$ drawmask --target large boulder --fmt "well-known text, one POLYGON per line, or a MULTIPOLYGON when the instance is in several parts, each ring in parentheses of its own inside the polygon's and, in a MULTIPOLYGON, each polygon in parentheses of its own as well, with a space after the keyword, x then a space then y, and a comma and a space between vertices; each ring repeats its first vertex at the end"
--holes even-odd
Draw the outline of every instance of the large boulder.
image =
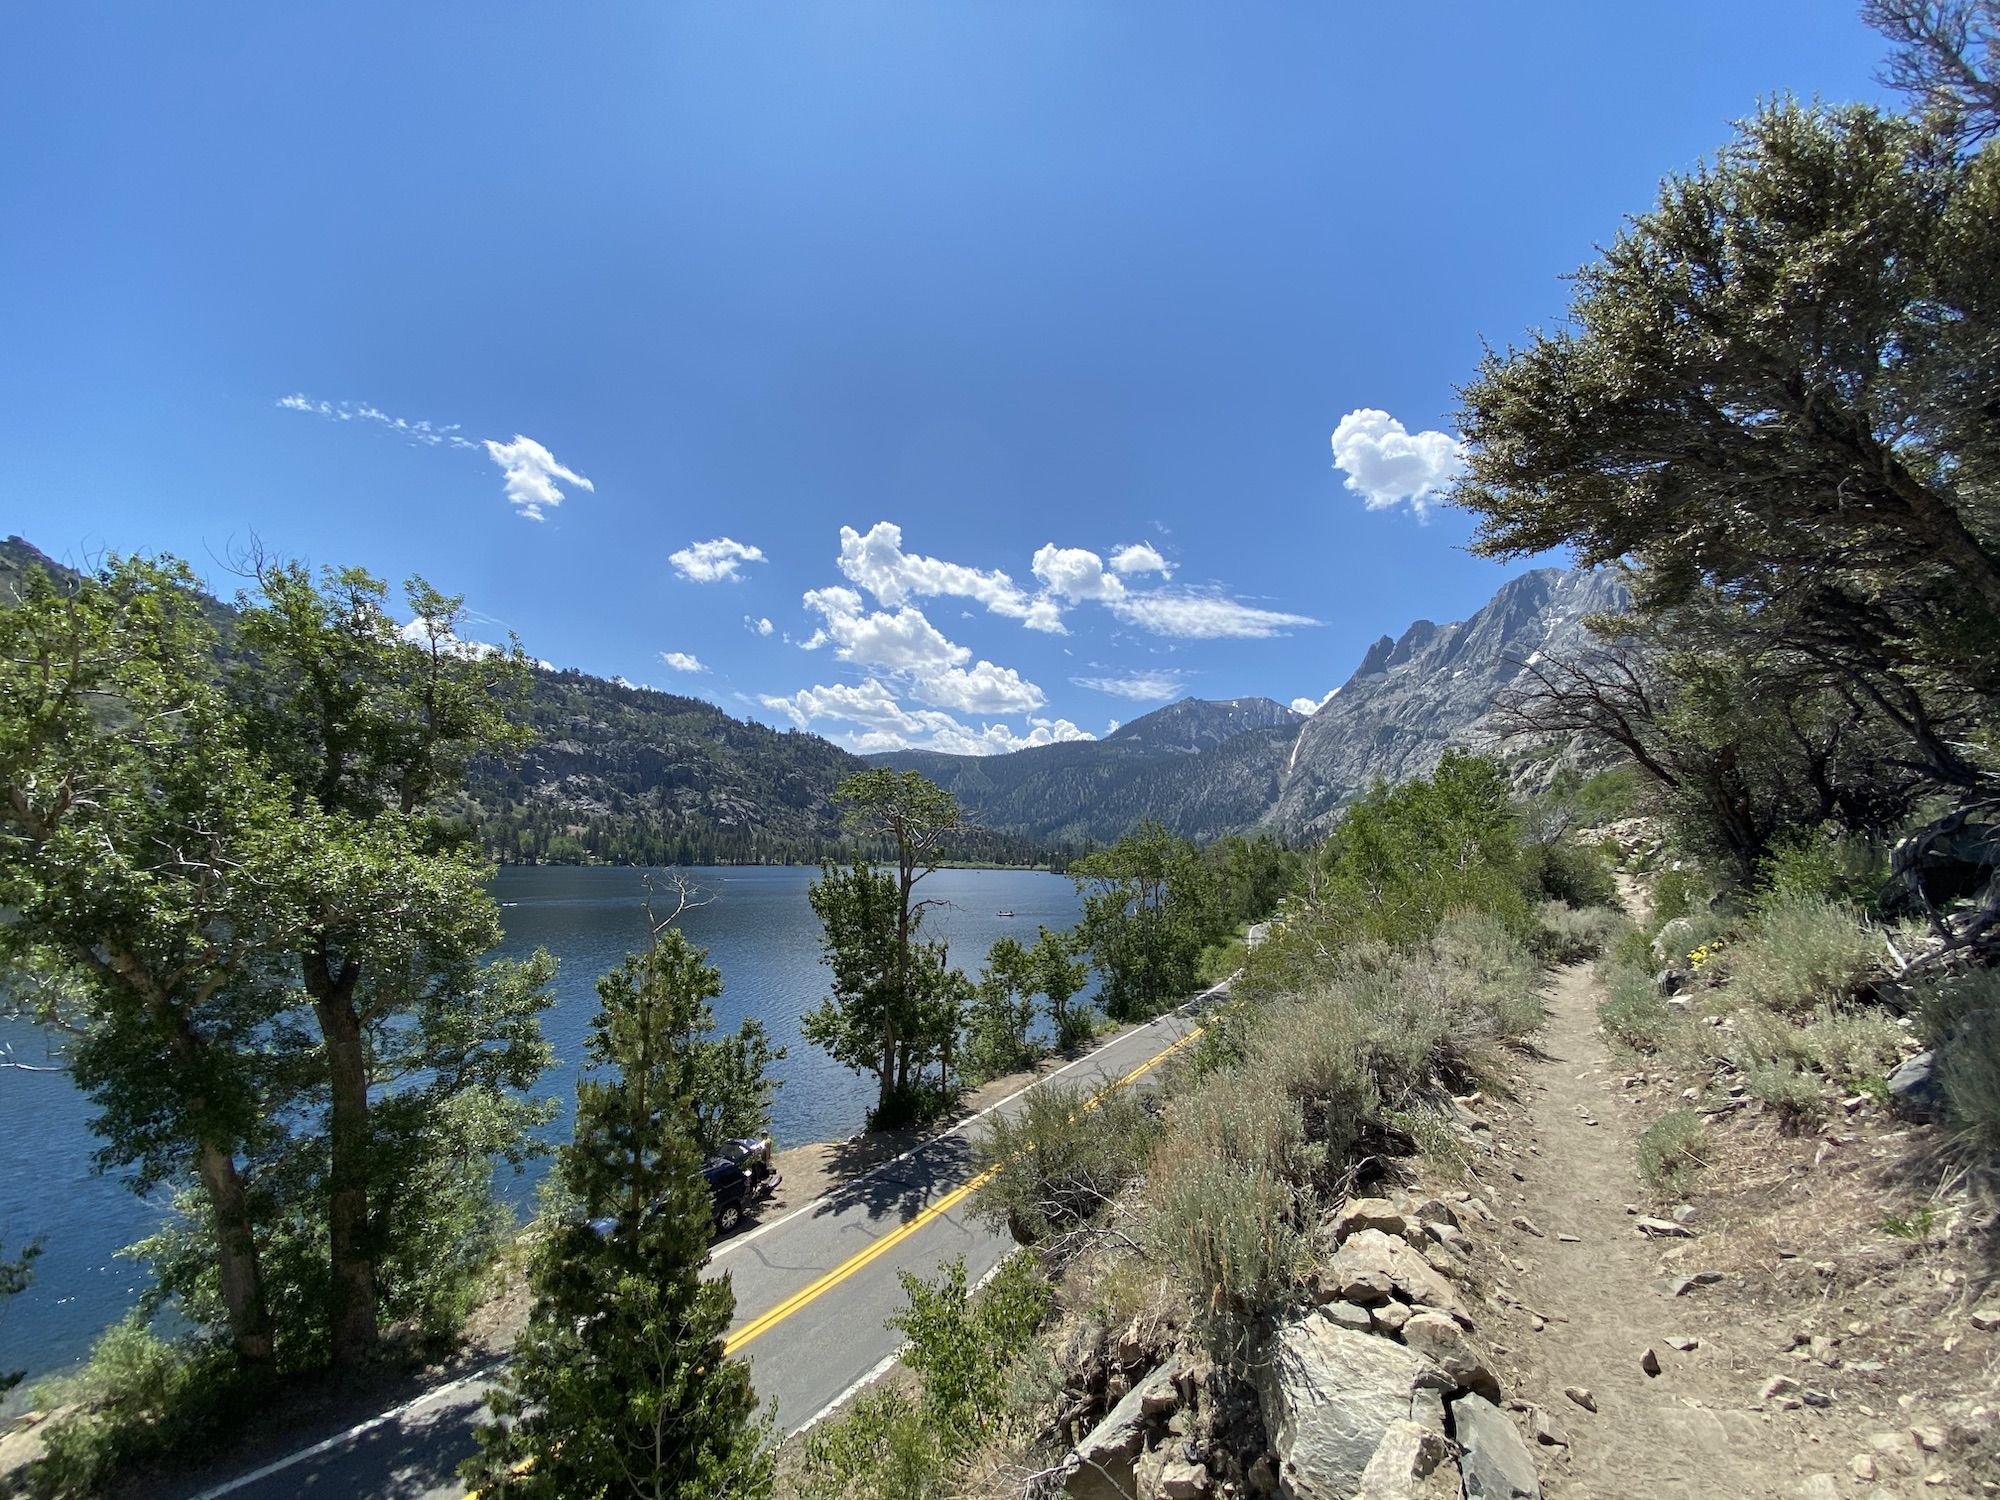
POLYGON ((1402 1330, 1402 1338, 1407 1346, 1433 1361, 1449 1376, 1458 1388, 1478 1394, 1493 1402, 1502 1399, 1499 1383, 1464 1329, 1447 1314, 1421 1310, 1409 1317, 1402 1330))
POLYGON ((1336 1244, 1343 1242, 1353 1234, 1363 1229, 1376 1229, 1393 1236, 1404 1236, 1409 1222, 1405 1215, 1387 1198, 1365 1197, 1346 1201, 1333 1215, 1328 1226, 1330 1236, 1336 1244))
POLYGON ((1541 1493, 1536 1466, 1524 1438, 1506 1413, 1482 1396, 1468 1394, 1451 1403, 1453 1429, 1460 1449, 1464 1500, 1539 1500, 1541 1493))
POLYGON ((1320 1271, 1320 1285, 1346 1300, 1365 1303, 1384 1301, 1381 1290, 1384 1286, 1414 1306, 1429 1307, 1458 1316, 1463 1312, 1451 1283, 1405 1240, 1372 1228, 1362 1228, 1349 1235, 1320 1271))
POLYGON ((1131 1500, 1137 1493, 1135 1471, 1146 1442, 1149 1401, 1157 1410, 1163 1397, 1173 1397, 1175 1369, 1169 1364, 1159 1367, 1128 1391, 1104 1418, 1071 1452, 1065 1491, 1076 1500, 1131 1500))
POLYGON ((1936 1121, 1944 1111, 1945 1099, 1942 1081, 1937 1075, 1937 1060, 1935 1051, 1926 1050, 1908 1058, 1887 1076, 1887 1091, 1890 1104, 1897 1113, 1908 1119, 1919 1122, 1936 1121))
POLYGON ((1390 1424, 1362 1476, 1354 1500, 1460 1500, 1461 1477, 1455 1446, 1442 1434, 1418 1422, 1405 1419, 1390 1424))
POLYGON ((1257 1375, 1260 1404, 1279 1469, 1281 1493, 1290 1500, 1345 1500, 1354 1495, 1391 1426, 1411 1420, 1414 1395, 1421 1390, 1450 1389, 1451 1379, 1423 1356, 1390 1340, 1341 1328, 1321 1317, 1311 1316, 1280 1329, 1272 1361, 1257 1375))

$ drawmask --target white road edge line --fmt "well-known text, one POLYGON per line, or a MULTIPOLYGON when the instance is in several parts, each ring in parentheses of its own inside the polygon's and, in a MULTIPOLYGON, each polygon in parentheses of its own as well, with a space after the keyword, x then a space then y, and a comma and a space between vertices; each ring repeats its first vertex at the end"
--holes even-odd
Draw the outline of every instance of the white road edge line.
POLYGON ((820 1208, 848 1194, 873 1177, 907 1161, 931 1147, 959 1135, 982 1118, 1014 1102, 1036 1087, 1095 1059, 1168 1015, 1185 1014, 1194 1006, 1225 988, 1235 976, 1231 976, 1166 1013, 1135 1025, 1089 1053, 1041 1076, 941 1133, 918 1144, 776 1220, 761 1224, 746 1234, 737 1236, 711 1253, 711 1263, 808 1212, 820 1208))
MULTIPOLYGON (((880 1379, 897 1363, 908 1346, 906 1341, 825 1404, 803 1424, 789 1434, 787 1439, 801 1435, 828 1418, 868 1387, 880 1379)), ((987 1286, 1018 1250, 1009 1250, 969 1288, 969 1294, 976 1294, 987 1286)))
POLYGON ((215 1500, 332 1450, 450 1394, 462 1386, 490 1379, 505 1361, 495 1361, 480 1369, 431 1389, 403 1404, 248 1473, 193 1495, 187 1500, 215 1500))
MULTIPOLYGON (((501 1360, 426 1392, 397 1407, 246 1474, 190 1496, 187 1500, 215 1500, 307 1461, 378 1428, 473 1381, 488 1379, 506 1362, 501 1360)), ((710 1256, 711 1261, 777 1227, 848 1192, 866 1180, 963 1131, 978 1120, 1017 1099, 1035 1087, 1093 1059, 1162 1018, 1157 1017, 1128 1030, 1088 1054, 1042 1076, 944 1132, 869 1170, 836 1190, 719 1248, 710 1256)), ((811 1426, 882 1375, 900 1357, 900 1348, 832 1401, 805 1424, 811 1426)), ((1227 979, 1177 1008, 1181 1012, 1225 987, 1227 979)), ((982 1288, 998 1270, 998 1264, 977 1283, 982 1288)))

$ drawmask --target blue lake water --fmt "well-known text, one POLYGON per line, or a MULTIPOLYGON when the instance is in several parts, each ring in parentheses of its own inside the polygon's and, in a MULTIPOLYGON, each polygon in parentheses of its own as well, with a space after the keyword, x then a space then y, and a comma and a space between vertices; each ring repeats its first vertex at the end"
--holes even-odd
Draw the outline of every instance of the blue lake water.
MULTIPOLYGON (((141 1200, 116 1177, 92 1172, 91 1107, 63 1074, 0 1069, 0 1246, 39 1236, 45 1244, 31 1288, 0 1306, 0 1369, 51 1370, 80 1359, 96 1335, 120 1317, 145 1286, 143 1271, 114 1253, 150 1232, 168 1205, 165 1191, 141 1200)), ((818 951, 819 928, 805 897, 811 868, 722 868, 680 872, 697 884, 705 903, 690 910, 679 925, 721 971, 725 990, 714 1006, 718 1027, 731 1031, 744 1017, 762 1018, 774 1041, 788 1047, 773 1115, 779 1145, 846 1137, 859 1128, 872 1096, 866 1084, 799 1039, 798 1020, 825 995, 827 975, 818 951)), ((643 871, 606 868, 508 868, 492 883, 506 933, 499 954, 522 957, 544 946, 561 961, 557 1003, 543 1021, 559 1060, 537 1092, 560 1100, 563 1112, 547 1131, 549 1140, 565 1140, 582 1040, 595 1006, 594 980, 645 941, 643 871)), ((919 893, 946 903, 927 916, 926 933, 947 939, 954 962, 975 973, 994 939, 1007 934, 1031 941, 1038 924, 1060 929, 1075 923, 1081 907, 1070 880, 1040 871, 944 871, 926 877, 919 893)), ((45 1061, 45 1039, 31 1027, 0 1023, 0 1044, 10 1044, 17 1062, 45 1061)), ((528 1203, 540 1172, 502 1176, 502 1189, 515 1203, 528 1203)))

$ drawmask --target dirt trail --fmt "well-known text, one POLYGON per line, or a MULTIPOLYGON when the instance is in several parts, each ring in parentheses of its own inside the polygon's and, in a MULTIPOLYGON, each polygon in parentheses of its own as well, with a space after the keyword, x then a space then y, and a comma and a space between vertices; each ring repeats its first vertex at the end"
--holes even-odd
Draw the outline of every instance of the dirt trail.
POLYGON ((1726 1288, 1700 1288, 1676 1297, 1668 1279, 1701 1270, 1700 1241, 1654 1241, 1638 1231, 1628 1204, 1650 1212, 1635 1165, 1639 1121, 1595 1016, 1598 993, 1590 965, 1561 971, 1552 987, 1540 1055, 1525 1067, 1526 1138, 1513 1131, 1509 1161, 1519 1185, 1508 1234, 1520 1302, 1547 1321, 1521 1352, 1528 1367, 1521 1394, 1553 1417, 1570 1439, 1568 1450, 1543 1448, 1545 1491, 1553 1497, 1699 1496, 1796 1497, 1804 1475, 1832 1468, 1832 1454, 1800 1455, 1795 1438, 1759 1409, 1757 1387, 1771 1347, 1771 1331, 1734 1322, 1716 1306, 1726 1288), (1590 1413, 1565 1396, 1565 1387, 1587 1388, 1599 1409, 1590 1413), (1640 1365, 1647 1348, 1655 1350, 1662 1373, 1649 1377, 1640 1365), (1662 1266, 1663 1250, 1685 1245, 1671 1269, 1662 1266), (1676 1338, 1700 1340, 1692 1352, 1674 1348, 1676 1338), (1524 1216, 1541 1234, 1520 1227, 1524 1216))

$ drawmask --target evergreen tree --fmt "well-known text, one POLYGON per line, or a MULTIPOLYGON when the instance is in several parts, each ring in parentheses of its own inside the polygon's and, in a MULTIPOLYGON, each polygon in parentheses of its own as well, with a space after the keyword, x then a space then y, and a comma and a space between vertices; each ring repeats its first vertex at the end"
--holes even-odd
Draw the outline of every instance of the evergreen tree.
POLYGON ((647 953, 605 976, 598 985, 601 1006, 584 1047, 593 1071, 578 1083, 575 1139, 558 1153, 557 1177, 580 1212, 550 1226, 535 1250, 529 1278, 536 1298, 505 1383, 489 1400, 499 1422, 481 1429, 481 1452, 465 1466, 466 1478, 497 1495, 702 1500, 770 1494, 774 1466, 745 1363, 725 1358, 723 1344, 735 1305, 728 1277, 702 1278, 714 1221, 697 1139, 696 1100, 711 999, 721 991, 718 973, 676 928, 657 931, 647 953))

